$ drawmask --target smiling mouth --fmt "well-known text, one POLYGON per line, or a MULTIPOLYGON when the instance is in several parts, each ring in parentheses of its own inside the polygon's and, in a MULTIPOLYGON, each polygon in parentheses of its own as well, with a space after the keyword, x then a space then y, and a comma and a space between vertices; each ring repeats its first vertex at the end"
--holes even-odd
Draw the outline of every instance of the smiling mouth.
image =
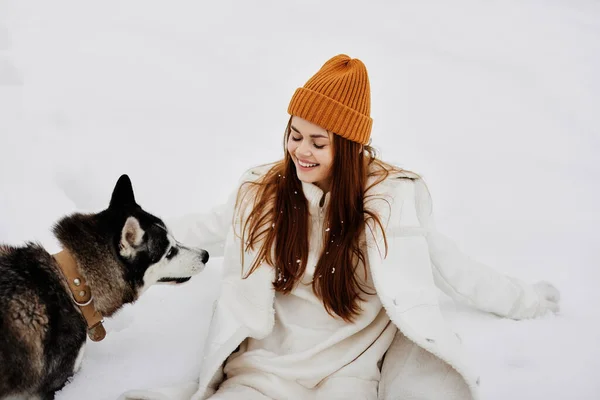
POLYGON ((315 163, 307 163, 300 160, 297 160, 299 166, 305 169, 313 168, 319 166, 319 164, 315 163))
POLYGON ((180 278, 168 277, 166 278, 162 278, 157 282, 168 283, 172 283, 179 284, 184 283, 190 280, 192 278, 190 277, 180 278))

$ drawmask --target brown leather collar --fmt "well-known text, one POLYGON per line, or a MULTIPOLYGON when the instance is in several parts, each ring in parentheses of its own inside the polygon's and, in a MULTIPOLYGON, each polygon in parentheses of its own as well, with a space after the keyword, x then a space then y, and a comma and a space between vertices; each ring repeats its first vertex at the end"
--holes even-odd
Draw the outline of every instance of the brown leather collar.
POLYGON ((86 281, 79 272, 77 262, 67 250, 62 251, 53 255, 57 263, 65 278, 72 293, 72 300, 80 309, 86 321, 88 329, 87 331, 89 338, 93 341, 101 341, 106 335, 106 331, 102 324, 103 318, 101 314, 95 310, 93 296, 89 287, 86 281))

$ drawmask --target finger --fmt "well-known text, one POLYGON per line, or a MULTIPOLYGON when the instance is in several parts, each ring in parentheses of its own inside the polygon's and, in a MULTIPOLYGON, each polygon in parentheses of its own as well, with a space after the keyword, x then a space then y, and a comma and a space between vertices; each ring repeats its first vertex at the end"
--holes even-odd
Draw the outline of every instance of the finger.
POLYGON ((558 303, 560 299, 560 295, 557 290, 553 292, 550 292, 546 294, 546 298, 550 301, 553 302, 558 303))
POLYGON ((558 313, 560 311, 560 307, 558 303, 554 302, 548 302, 546 305, 547 309, 548 309, 554 313, 558 313))

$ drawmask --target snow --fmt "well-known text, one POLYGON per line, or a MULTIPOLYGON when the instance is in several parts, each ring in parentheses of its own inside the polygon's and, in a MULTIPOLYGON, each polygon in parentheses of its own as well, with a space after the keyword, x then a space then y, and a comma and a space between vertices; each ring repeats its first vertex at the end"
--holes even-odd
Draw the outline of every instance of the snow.
MULTIPOLYGON (((544 279, 558 285, 563 297, 560 315, 518 322, 497 318, 441 299, 450 324, 459 333, 481 376, 481 388, 485 399, 597 399, 600 388, 597 372, 600 368, 600 313, 598 225, 600 221, 600 166, 595 155, 600 151, 600 5, 592 0, 420 1, 278 1, 231 2, 108 0, 102 2, 19 0, 0 0, 0 241, 16 244, 37 239, 53 252, 59 248, 49 229, 60 216, 74 211, 89 212, 104 209, 119 174, 129 173, 139 202, 148 210, 165 218, 205 210, 224 200, 245 168, 275 160, 281 155, 287 106, 292 94, 330 57, 341 52, 362 59, 369 69, 372 91, 373 141, 383 158, 422 174, 431 187, 439 229, 453 238, 467 253, 501 271, 531 282, 544 279)), ((217 294, 220 259, 211 257, 210 267, 186 285, 151 288, 135 305, 128 306, 106 323, 108 337, 101 343, 88 343, 81 370, 56 398, 61 399, 114 399, 125 390, 174 384, 197 376, 212 300, 217 294)))

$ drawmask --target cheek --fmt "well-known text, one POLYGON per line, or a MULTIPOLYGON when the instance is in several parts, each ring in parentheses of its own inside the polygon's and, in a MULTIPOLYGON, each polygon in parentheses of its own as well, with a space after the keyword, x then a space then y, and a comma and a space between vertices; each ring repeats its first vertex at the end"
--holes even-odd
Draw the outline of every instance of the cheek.
POLYGON ((332 168, 333 162, 333 155, 331 151, 327 152, 329 153, 323 154, 322 158, 321 156, 321 161, 320 163, 324 166, 325 166, 328 171, 332 168))
POLYGON ((287 150, 289 154, 293 156, 298 146, 297 143, 291 140, 288 140, 287 145, 287 150))

